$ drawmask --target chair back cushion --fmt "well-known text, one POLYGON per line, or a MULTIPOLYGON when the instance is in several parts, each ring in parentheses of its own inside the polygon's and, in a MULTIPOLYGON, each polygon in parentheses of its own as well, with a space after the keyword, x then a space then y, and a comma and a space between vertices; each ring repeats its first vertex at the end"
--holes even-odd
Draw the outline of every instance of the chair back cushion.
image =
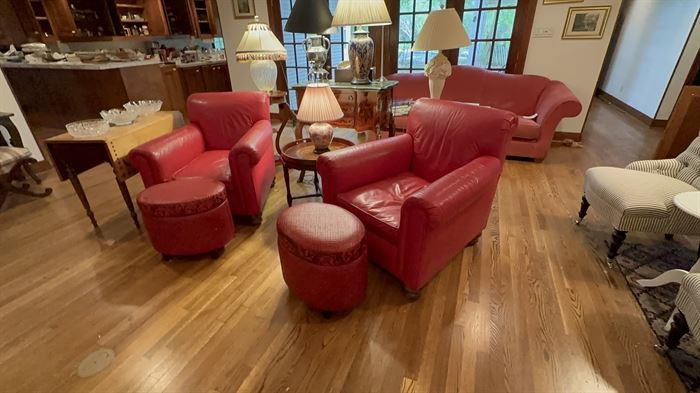
POLYGON ((688 148, 677 157, 678 160, 685 166, 677 173, 676 178, 694 186, 695 188, 700 189, 700 137, 696 137, 691 143, 688 148))
POLYGON ((189 119, 200 128, 205 140, 206 150, 230 150, 246 132, 259 120, 270 120, 269 97, 265 92, 250 92, 228 92, 200 93, 192 94, 188 99, 187 104, 189 119))
POLYGON ((518 122, 518 118, 512 113, 496 109, 480 107, 462 103, 429 99, 419 99, 409 113, 407 133, 413 137, 413 148, 414 152, 410 171, 431 182, 481 156, 492 156, 503 160, 505 156, 505 148, 518 122))

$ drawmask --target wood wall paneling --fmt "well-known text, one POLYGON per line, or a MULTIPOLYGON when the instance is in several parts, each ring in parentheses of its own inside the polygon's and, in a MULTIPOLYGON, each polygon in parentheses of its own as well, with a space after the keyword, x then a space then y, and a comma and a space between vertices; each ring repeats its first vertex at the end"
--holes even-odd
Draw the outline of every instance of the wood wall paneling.
POLYGON ((682 90, 678 100, 672 112, 661 140, 656 151, 655 158, 659 159, 675 157, 687 148, 693 140, 697 137, 700 130, 700 86, 685 86, 682 90))

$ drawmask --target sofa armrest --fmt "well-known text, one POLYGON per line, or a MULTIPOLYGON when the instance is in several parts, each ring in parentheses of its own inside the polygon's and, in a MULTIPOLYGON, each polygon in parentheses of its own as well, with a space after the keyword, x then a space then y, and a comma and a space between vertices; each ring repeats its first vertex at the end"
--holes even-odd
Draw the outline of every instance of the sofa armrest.
POLYGON ((561 120, 566 117, 574 117, 580 114, 582 109, 581 103, 566 85, 558 81, 554 81, 547 86, 540 96, 536 109, 538 116, 536 121, 540 125, 541 133, 544 137, 553 137, 555 129, 561 120))
POLYGON ((444 176, 407 198, 402 207, 401 216, 409 218, 406 222, 415 222, 408 217, 417 214, 427 218, 427 229, 432 228, 448 222, 461 214, 494 185, 498 181, 502 167, 501 161, 497 157, 489 156, 482 156, 444 176))
POLYGON ((270 120, 258 120, 239 140, 231 149, 229 155, 229 162, 240 162, 242 157, 247 158, 247 162, 252 166, 258 163, 268 149, 272 147, 272 129, 270 120))
POLYGON ((626 169, 657 174, 658 174, 675 178, 678 173, 684 166, 681 162, 676 159, 662 159, 658 160, 643 160, 635 161, 627 165, 626 169))
POLYGON ((183 127, 161 136, 132 149, 129 154, 129 161, 139 172, 146 187, 168 181, 180 169, 204 152, 204 138, 198 127, 192 124, 188 124, 183 127))
POLYGON ((323 154, 318 158, 317 169, 322 179, 323 187, 323 198, 325 203, 335 203, 338 194, 408 171, 413 153, 413 141, 411 135, 405 134, 399 136, 371 142, 323 154))

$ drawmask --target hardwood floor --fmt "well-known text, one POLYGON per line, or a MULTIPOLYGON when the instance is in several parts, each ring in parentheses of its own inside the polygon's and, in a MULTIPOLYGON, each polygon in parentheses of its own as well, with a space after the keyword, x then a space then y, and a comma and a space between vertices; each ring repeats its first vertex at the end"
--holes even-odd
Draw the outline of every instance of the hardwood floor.
MULTIPOLYGON (((60 184, 52 171, 45 174, 54 194, 42 200, 12 199, 0 219, 0 390, 24 392, 73 391, 292 392, 623 391, 632 392, 685 391, 667 359, 654 350, 655 338, 619 270, 608 269, 604 261, 605 243, 612 231, 593 207, 583 226, 572 225, 580 203, 584 170, 593 165, 620 165, 652 155, 661 134, 595 100, 585 133, 583 148, 555 146, 543 164, 511 160, 506 164, 488 225, 480 242, 464 251, 425 288, 419 301, 408 303, 398 282, 376 267, 371 266, 367 300, 354 312, 327 320, 309 310, 288 291, 282 279, 276 248, 275 218, 286 208, 284 185, 280 170, 260 227, 237 225, 236 236, 220 260, 194 259, 164 263, 150 246, 146 234, 136 231, 106 164, 86 174, 82 179, 103 233, 95 234, 68 182, 60 184), (86 356, 100 348, 114 349, 117 357, 107 369, 89 378, 77 377, 77 367, 86 356)), ((664 238, 631 233, 628 242, 661 242, 664 238)), ((128 182, 134 196, 143 187, 138 176, 128 182)), ((695 247, 688 239, 681 238, 678 246, 695 247)))

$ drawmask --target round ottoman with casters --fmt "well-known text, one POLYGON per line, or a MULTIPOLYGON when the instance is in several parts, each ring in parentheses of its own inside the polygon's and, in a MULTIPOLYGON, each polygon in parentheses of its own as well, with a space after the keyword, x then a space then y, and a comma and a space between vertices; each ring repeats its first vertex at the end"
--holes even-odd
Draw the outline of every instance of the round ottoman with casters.
POLYGON ((162 254, 165 261, 174 256, 183 256, 210 253, 215 257, 219 256, 228 242, 234 237, 234 225, 226 195, 225 186, 217 181, 205 178, 184 178, 148 187, 137 196, 137 203, 142 214, 144 223, 154 248, 162 254))
POLYGON ((318 203, 306 203, 289 208, 280 215, 277 222, 278 246, 283 277, 290 290, 310 307, 322 311, 325 317, 329 317, 331 312, 350 310, 361 303, 366 294, 368 261, 364 227, 360 220, 345 210, 334 205, 318 203))

